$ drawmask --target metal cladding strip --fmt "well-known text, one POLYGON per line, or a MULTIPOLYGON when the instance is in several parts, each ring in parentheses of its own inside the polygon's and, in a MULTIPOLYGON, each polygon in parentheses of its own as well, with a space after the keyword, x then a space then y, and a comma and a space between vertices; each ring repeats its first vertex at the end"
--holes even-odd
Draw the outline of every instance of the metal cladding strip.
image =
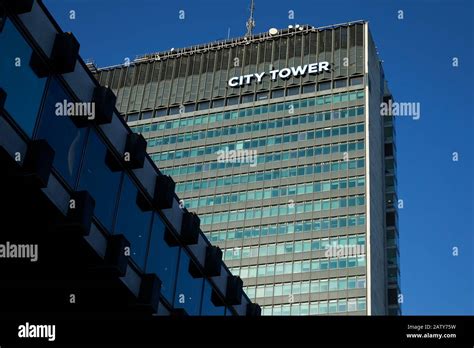
POLYGON ((69 194, 53 173, 49 177, 47 188, 42 188, 42 190, 54 205, 66 216, 69 208, 69 204, 70 196, 69 194))
POLYGON ((140 291, 141 282, 142 280, 139 274, 128 264, 127 267, 125 275, 122 277, 120 277, 120 279, 130 290, 134 295, 138 298, 140 291))
POLYGON ((84 238, 88 243, 96 252, 102 259, 104 259, 106 254, 107 244, 107 239, 102 233, 96 226, 94 223, 92 223, 89 235, 84 237, 84 238))
POLYGON ((0 145, 3 146, 13 159, 18 158, 19 160, 19 164, 23 164, 27 150, 27 144, 17 133, 4 118, 0 116, 0 132, 2 135, 0 138, 0 145), (21 156, 16 156, 19 154, 21 156))
POLYGON ((51 57, 51 54, 56 36, 58 32, 53 24, 35 0, 31 12, 25 13, 18 16, 23 23, 26 27, 37 43, 48 57, 51 57))

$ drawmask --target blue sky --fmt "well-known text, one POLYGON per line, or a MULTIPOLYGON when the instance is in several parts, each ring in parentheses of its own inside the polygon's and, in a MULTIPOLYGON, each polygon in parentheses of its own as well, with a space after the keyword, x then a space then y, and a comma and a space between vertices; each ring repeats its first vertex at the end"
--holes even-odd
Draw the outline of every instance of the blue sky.
MULTIPOLYGON (((398 174, 399 196, 404 202, 404 208, 400 210, 400 239, 403 304, 403 315, 455 314, 474 314, 474 259, 473 132, 473 106, 474 94, 471 82, 474 78, 472 65, 474 41, 473 4, 472 0, 411 0, 407 1, 371 0, 323 1, 301 0, 288 1, 276 0, 256 0, 255 18, 256 24, 255 32, 267 31, 270 27, 283 28, 291 24, 307 24, 321 26, 361 19, 368 20, 393 94, 398 102, 421 102, 421 116, 418 121, 404 116, 397 120, 398 174), (459 67, 452 67, 453 56, 459 58, 459 67), (295 20, 287 18, 290 10, 294 11, 295 20), (453 161, 453 152, 459 153, 459 161, 453 161), (459 248, 459 256, 453 256, 453 247, 459 248), (398 19, 398 10, 403 10, 404 19, 398 19)), ((137 55, 193 45, 226 38, 230 27, 231 37, 244 35, 250 0, 185 0, 161 1, 141 0, 44 0, 46 5, 64 30, 73 32, 81 44, 81 55, 84 59, 91 58, 101 67, 122 63, 126 57, 133 59, 137 55), (179 10, 184 10, 185 20, 178 19, 179 10), (69 18, 69 10, 75 10, 75 20, 69 18)))

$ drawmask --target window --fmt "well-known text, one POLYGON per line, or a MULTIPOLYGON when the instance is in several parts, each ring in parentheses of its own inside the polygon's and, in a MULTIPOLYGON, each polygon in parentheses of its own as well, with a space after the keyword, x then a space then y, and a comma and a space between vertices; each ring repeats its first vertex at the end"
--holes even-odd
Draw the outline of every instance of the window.
MULTIPOLYGON (((168 115, 174 115, 179 113, 180 111, 180 107, 178 106, 173 106, 175 107, 170 107, 169 110, 168 115)), ((175 128, 174 126, 173 128, 175 128)), ((130 118, 130 115, 129 116, 130 118)), ((130 122, 130 119, 129 120, 130 122)), ((176 126, 177 128, 177 125, 176 126)))
POLYGON ((272 91, 272 98, 276 98, 283 97, 284 95, 284 91, 283 89, 280 89, 272 91))
POLYGON ((276 284, 274 288, 274 296, 281 296, 282 294, 283 289, 283 285, 281 284, 276 284))
POLYGON ((323 301, 319 303, 319 314, 327 314, 328 312, 328 303, 327 301, 323 301))
POLYGON ((268 99, 269 93, 268 91, 264 92, 261 92, 257 93, 257 98, 256 96, 257 101, 259 100, 263 100, 268 99))
POLYGON ((346 87, 347 85, 347 80, 345 79, 341 79, 339 80, 335 80, 334 83, 334 88, 339 88, 346 87))
POLYGON ((165 227, 159 215, 155 213, 154 215, 149 246, 150 247, 147 259, 146 273, 156 273, 162 282, 161 289, 161 293, 171 304, 173 301, 174 289, 175 285, 178 261, 180 247, 170 247, 165 240, 165 227))
POLYGON ((150 230, 151 218, 152 216, 151 212, 143 212, 137 204, 137 198, 138 190, 127 174, 124 178, 120 194, 119 204, 114 231, 114 234, 123 234, 130 243, 130 247, 131 257, 142 270, 144 268, 150 230))
MULTIPOLYGON (((157 109, 155 112, 155 117, 165 116, 167 113, 167 109, 163 109, 163 108, 161 109, 157 109)), ((165 125, 162 123, 160 123, 160 126, 165 125)), ((160 129, 162 129, 161 127, 160 129)))
POLYGON ((347 282, 346 278, 339 278, 338 281, 338 289, 341 290, 346 290, 347 286, 347 282))
POLYGON ((322 280, 320 280, 320 292, 327 292, 328 290, 328 280, 326 279, 322 280))
POLYGON ((127 117, 127 122, 130 122, 139 120, 139 114, 137 113, 133 113, 135 114, 129 114, 127 117))
POLYGON ((241 98, 241 102, 244 103, 248 103, 254 101, 254 95, 252 94, 248 94, 250 95, 243 95, 241 98))
POLYGON ((209 109, 210 105, 210 102, 208 101, 202 101, 204 102, 199 102, 197 106, 198 106, 198 110, 205 110, 209 109))
MULTIPOLYGON (((57 116, 55 112, 56 110, 56 103, 59 101, 74 102, 68 94, 64 90, 58 80, 53 78, 49 87, 35 138, 40 139, 46 139, 55 152, 53 165, 60 173, 70 186, 74 188, 78 173, 82 153, 84 146, 87 128, 77 128, 71 118, 80 116, 57 116)), ((7 101, 11 96, 7 95, 7 101)), ((105 163, 101 161, 101 167, 105 163)))
POLYGON ((233 105, 237 105, 238 103, 238 97, 229 97, 231 98, 227 98, 227 104, 228 106, 233 105))
POLYGON ((289 96, 298 95, 299 93, 299 86, 294 86, 296 87, 291 87, 287 89, 287 91, 286 95, 289 96))
POLYGON ((262 286, 258 286, 256 290, 256 298, 259 298, 264 297, 264 292, 265 290, 263 284, 262 286))
MULTIPOLYGON (((1 84, 7 95, 4 106, 6 110, 18 124, 28 136, 32 137, 35 124, 47 78, 38 78, 29 65, 29 61, 33 50, 26 42, 10 20, 1 18, 2 23, 5 19, 4 27, 0 32, 0 46, 2 50, 0 57, 0 68, 1 84), (15 67, 16 58, 21 58, 21 67, 15 67), (27 89, 27 101, 25 98, 26 87, 27 89)), ((55 102, 51 101, 52 106, 57 100, 55 102)))
POLYGON ((347 311, 350 312, 355 311, 357 310, 356 303, 356 299, 348 299, 347 304, 347 311))
POLYGON ((355 289, 356 287, 356 279, 355 277, 351 277, 349 278, 348 279, 348 289, 355 289))
POLYGON ((185 251, 181 248, 180 256, 177 279, 174 306, 176 308, 183 308, 190 315, 199 315, 203 288, 203 278, 194 278, 189 272, 190 267, 194 267, 190 263, 193 262, 185 251))
POLYGON ((144 112, 141 114, 141 118, 142 120, 149 119, 153 117, 153 111, 147 111, 145 112, 144 112))
POLYGON ((346 312, 347 310, 347 300, 345 299, 340 299, 338 302, 338 312, 346 312))
POLYGON ((318 85, 318 91, 322 91, 331 89, 331 82, 329 81, 325 81, 327 82, 320 82, 318 85))
POLYGON ((225 105, 225 100, 223 99, 217 99, 212 102, 212 106, 213 108, 222 107, 225 105))
POLYGON ((352 77, 350 80, 350 85, 353 86, 358 85, 362 85, 363 83, 363 77, 352 77))
POLYGON ((110 231, 112 230, 112 222, 121 175, 121 172, 113 172, 105 165, 107 149, 100 139, 95 130, 91 129, 87 142, 84 160, 80 176, 78 190, 87 190, 95 200, 94 214, 105 227, 110 231))
POLYGON ((357 310, 360 311, 365 311, 366 309, 366 299, 364 298, 358 298, 357 301, 357 310))
POLYGON ((315 85, 313 84, 309 85, 304 85, 303 88, 303 93, 311 93, 315 92, 315 85))
POLYGON ((358 277, 357 280, 357 288, 365 288, 366 286, 366 282, 365 277, 358 277))
POLYGON ((318 304, 317 302, 314 302, 310 303, 310 313, 308 314, 313 315, 317 315, 319 313, 318 310, 318 304))

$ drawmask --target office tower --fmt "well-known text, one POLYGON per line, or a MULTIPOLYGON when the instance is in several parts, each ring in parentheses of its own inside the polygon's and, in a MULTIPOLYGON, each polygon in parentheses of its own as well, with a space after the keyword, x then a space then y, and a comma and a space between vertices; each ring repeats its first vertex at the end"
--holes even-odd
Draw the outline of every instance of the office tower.
POLYGON ((117 108, 134 131, 143 135, 147 141, 147 151, 163 172, 173 177, 183 205, 200 216, 202 228, 209 240, 224 249, 224 259, 233 273, 242 277, 247 295, 262 306, 263 315, 372 315, 401 314, 398 302, 399 285, 395 142, 392 116, 381 116, 381 104, 391 99, 382 67, 366 21, 357 21, 324 27, 292 26, 283 30, 272 28, 266 33, 140 56, 132 62, 98 69, 93 63, 88 65, 101 85, 109 86, 117 96, 117 108))
POLYGON ((222 250, 211 245, 199 228, 199 217, 180 206, 174 182, 160 172, 146 152, 146 141, 130 129, 114 107, 116 98, 110 89, 99 85, 79 55, 79 44, 72 34, 63 32, 41 1, 0 1, 0 191, 2 227, 0 237, 0 304, 2 317, 11 320, 79 318, 129 319, 138 315, 259 315, 260 309, 243 293, 241 279, 232 275, 222 261, 222 250))

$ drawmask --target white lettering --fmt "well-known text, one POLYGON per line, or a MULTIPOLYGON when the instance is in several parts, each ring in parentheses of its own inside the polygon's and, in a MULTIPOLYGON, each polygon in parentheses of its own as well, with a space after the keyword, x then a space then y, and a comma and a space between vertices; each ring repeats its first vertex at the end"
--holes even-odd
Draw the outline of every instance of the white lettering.
POLYGON ((303 75, 305 74, 308 67, 308 65, 304 65, 303 67, 299 66, 295 68, 293 66, 291 69, 293 75, 296 76, 303 75))
POLYGON ((308 73, 311 74, 318 73, 318 63, 313 63, 308 65, 308 73))
POLYGON ((0 258, 19 258, 30 259, 30 262, 36 262, 38 259, 38 244, 13 244, 8 241, 4 244, 0 244, 0 258))
POLYGON ((324 69, 324 71, 328 71, 328 72, 330 71, 329 66, 329 62, 320 62, 319 65, 319 72, 322 72, 324 69))
POLYGON ((244 75, 245 84, 250 84, 251 78, 254 76, 251 74, 247 75, 244 75))
POLYGON ((278 69, 276 70, 271 70, 270 72, 271 76, 271 80, 276 80, 276 76, 279 70, 278 69))
POLYGON ((55 341, 55 325, 37 325, 27 322, 23 325, 19 325, 18 330, 18 338, 48 338, 48 341, 55 341))
POLYGON ((265 72, 263 72, 259 74, 257 73, 254 74, 256 78, 258 83, 260 83, 261 82, 263 77, 265 74, 265 72))
MULTIPOLYGON (((269 74, 272 81, 276 80, 277 76, 280 78, 285 79, 291 76, 296 77, 302 76, 306 74, 315 74, 320 73, 324 71, 330 71, 330 65, 328 61, 324 62, 308 64, 301 66, 279 69, 270 70, 269 74)), ((262 82, 263 78, 266 74, 264 71, 259 73, 249 74, 248 75, 240 76, 233 77, 229 79, 228 84, 231 87, 238 87, 244 85, 250 84, 254 79, 258 83, 262 82)))
POLYGON ((287 68, 283 68, 285 69, 280 70, 279 75, 280 78, 284 79, 289 77, 291 73, 291 69, 287 68))
POLYGON ((228 85, 231 87, 237 87, 239 84, 238 79, 239 81, 239 77, 233 77, 229 80, 228 85))

